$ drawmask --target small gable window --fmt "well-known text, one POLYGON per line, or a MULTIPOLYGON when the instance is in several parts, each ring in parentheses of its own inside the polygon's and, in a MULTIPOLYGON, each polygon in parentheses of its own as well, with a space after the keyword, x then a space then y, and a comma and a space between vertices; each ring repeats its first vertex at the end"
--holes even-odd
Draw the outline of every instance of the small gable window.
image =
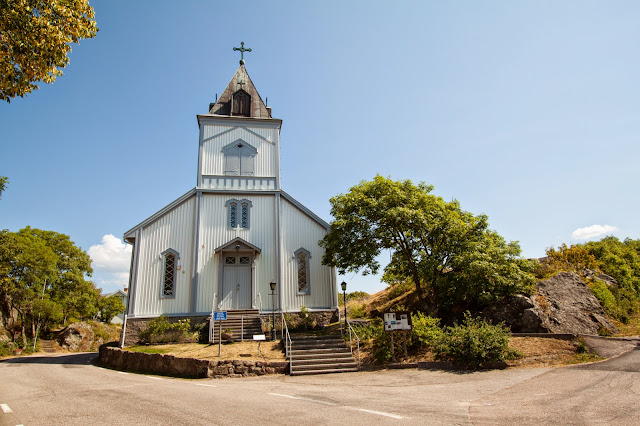
POLYGON ((236 116, 251 117, 251 97, 248 93, 241 89, 236 92, 232 95, 231 108, 231 115, 236 116))
POLYGON ((241 200, 231 199, 226 202, 226 204, 228 211, 228 226, 231 228, 237 228, 250 229, 250 213, 252 205, 251 201, 245 199, 241 200))
POLYGON ((232 176, 254 176, 255 172, 255 158, 258 150, 244 141, 240 139, 230 144, 229 144, 222 148, 222 152, 224 153, 224 174, 232 176))
POLYGON ((164 298, 175 298, 175 284, 177 276, 177 262, 179 258, 179 253, 172 249, 169 249, 162 253, 163 261, 163 270, 162 291, 161 296, 164 298))
POLYGON ((297 272, 298 294, 310 294, 309 275, 309 260, 311 256, 310 252, 303 248, 299 248, 294 254, 296 262, 297 268, 297 272))

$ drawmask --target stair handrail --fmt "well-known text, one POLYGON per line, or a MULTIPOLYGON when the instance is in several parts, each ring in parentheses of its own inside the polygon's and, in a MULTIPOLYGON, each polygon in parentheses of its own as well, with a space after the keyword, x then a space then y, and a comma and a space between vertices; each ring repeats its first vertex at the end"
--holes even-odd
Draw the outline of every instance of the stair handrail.
POLYGON ((262 302, 261 295, 262 294, 258 293, 255 298, 254 301, 259 300, 259 303, 256 303, 257 306, 260 313, 262 312, 262 302))
POLYGON ((351 353, 353 354, 353 344, 352 333, 354 337, 355 335, 357 345, 358 361, 358 370, 360 367, 361 360, 359 344, 360 346, 360 340, 357 334, 353 328, 350 321, 346 320, 349 330, 349 336, 351 353))
POLYGON ((285 341, 285 353, 289 358, 289 374, 292 375, 292 353, 291 349, 292 343, 291 338, 286 321, 284 314, 284 312, 281 312, 281 319, 284 326, 281 332, 283 337, 285 341))
POLYGON ((214 293, 214 295, 212 301, 212 308, 211 315, 209 323, 209 342, 213 342, 214 340, 214 333, 215 329, 214 318, 214 312, 216 308, 217 293, 214 293))

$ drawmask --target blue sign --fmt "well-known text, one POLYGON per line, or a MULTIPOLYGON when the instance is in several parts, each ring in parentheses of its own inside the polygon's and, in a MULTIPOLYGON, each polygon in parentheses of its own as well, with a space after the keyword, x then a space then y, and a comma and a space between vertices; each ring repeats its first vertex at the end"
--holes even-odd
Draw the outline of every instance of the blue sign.
POLYGON ((218 321, 223 320, 227 320, 227 312, 225 311, 222 311, 218 312, 214 312, 214 320, 218 321))

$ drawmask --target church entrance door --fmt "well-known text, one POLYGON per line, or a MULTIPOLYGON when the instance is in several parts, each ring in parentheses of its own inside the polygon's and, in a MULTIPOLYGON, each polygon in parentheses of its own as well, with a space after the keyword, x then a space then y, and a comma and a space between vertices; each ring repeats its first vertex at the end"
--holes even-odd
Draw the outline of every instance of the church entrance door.
POLYGON ((223 253, 223 275, 221 309, 251 309, 251 256, 248 254, 231 254, 223 253))

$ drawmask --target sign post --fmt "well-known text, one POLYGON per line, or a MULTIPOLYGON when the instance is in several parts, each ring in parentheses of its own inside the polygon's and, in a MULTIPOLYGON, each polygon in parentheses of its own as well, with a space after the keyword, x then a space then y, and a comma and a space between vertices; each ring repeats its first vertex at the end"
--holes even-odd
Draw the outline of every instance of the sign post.
POLYGON ((409 312, 390 312, 384 314, 384 330, 390 332, 391 332, 391 345, 392 359, 395 359, 394 331, 403 329, 404 357, 407 358, 407 335, 406 331, 410 331, 412 329, 411 316, 409 312))
POLYGON ((214 321, 219 321, 219 337, 218 335, 219 343, 219 353, 218 355, 220 358, 221 354, 221 344, 222 336, 221 338, 222 328, 222 321, 227 320, 227 311, 217 311, 219 312, 214 312, 214 321))

